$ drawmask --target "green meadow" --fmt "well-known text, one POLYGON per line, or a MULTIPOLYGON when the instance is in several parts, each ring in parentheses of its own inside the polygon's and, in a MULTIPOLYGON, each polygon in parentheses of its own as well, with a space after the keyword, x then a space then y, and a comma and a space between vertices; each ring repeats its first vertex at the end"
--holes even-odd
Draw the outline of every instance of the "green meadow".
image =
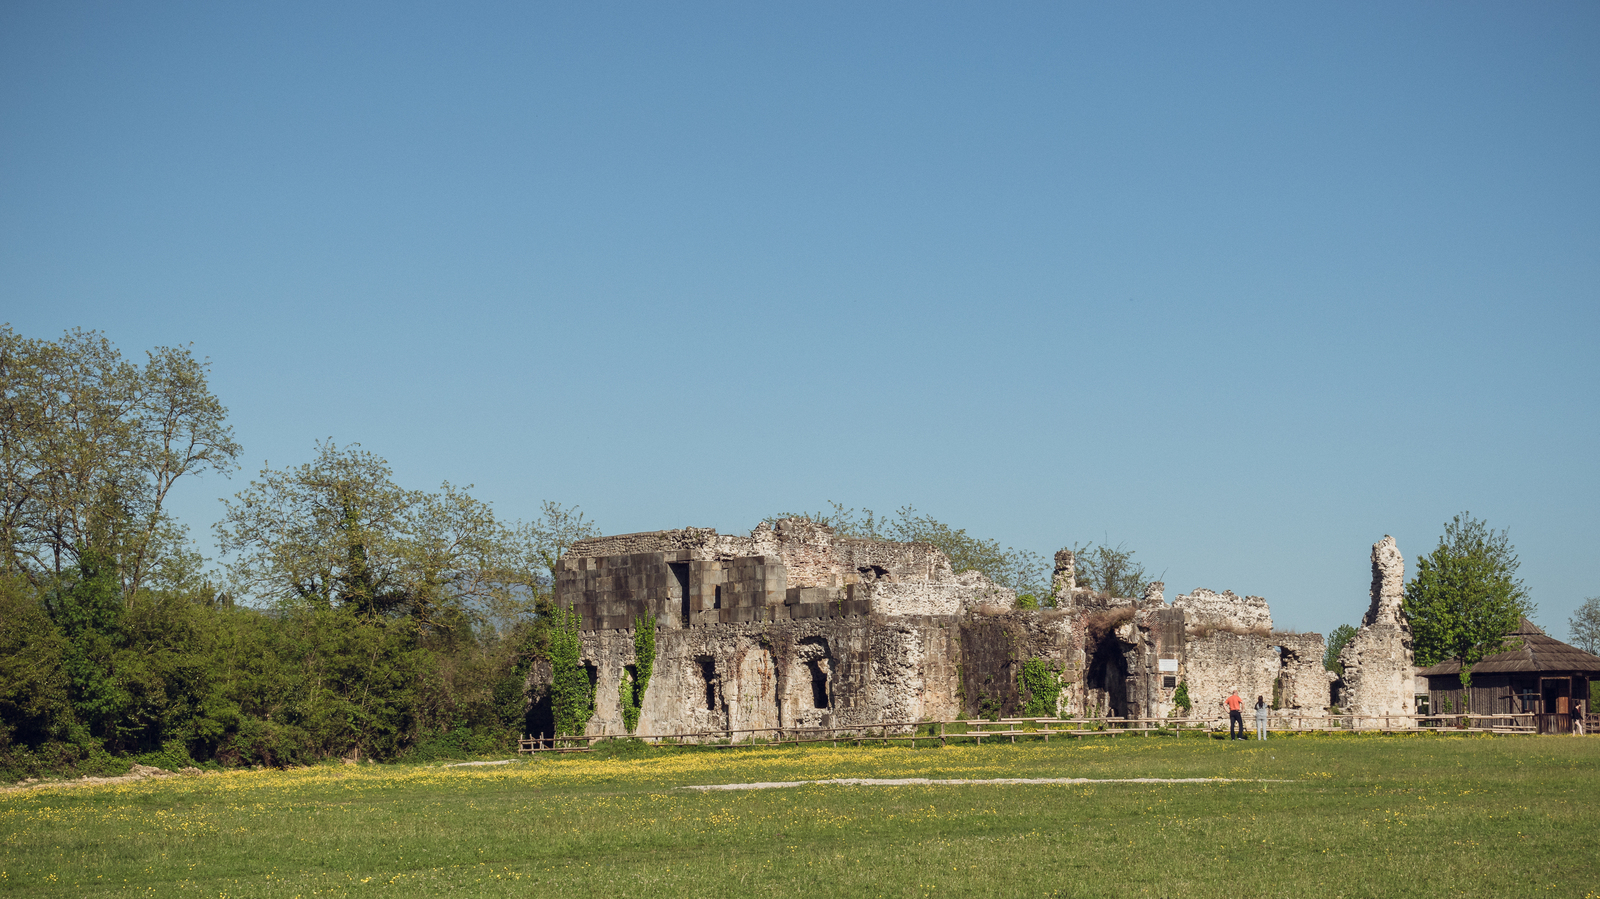
POLYGON ((1600 897, 1600 738, 1308 735, 1244 743, 1193 737, 1111 737, 975 746, 815 746, 720 749, 619 747, 480 766, 369 765, 226 772, 90 786, 49 785, 0 793, 0 895, 39 897, 150 896, 249 897, 564 896, 1095 896, 1241 897, 1480 896, 1600 897), (696 792, 692 785, 905 777, 940 779, 1043 778, 1206 778, 1204 783, 986 784, 877 786, 818 784, 760 790, 696 792))

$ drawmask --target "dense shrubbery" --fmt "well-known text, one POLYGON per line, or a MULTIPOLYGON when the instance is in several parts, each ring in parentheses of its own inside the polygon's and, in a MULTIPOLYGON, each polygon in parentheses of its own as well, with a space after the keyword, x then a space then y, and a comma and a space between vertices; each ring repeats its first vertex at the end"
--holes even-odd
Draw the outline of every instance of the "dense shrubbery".
POLYGON ((92 578, 50 597, 13 577, 0 582, 0 777, 7 780, 65 768, 101 774, 122 770, 135 761, 171 769, 197 763, 285 765, 332 757, 429 757, 505 749, 525 727, 524 678, 538 647, 537 628, 530 624, 442 641, 422 634, 412 618, 373 619, 342 608, 280 612, 209 605, 187 596, 141 592, 129 603, 98 603, 92 578))

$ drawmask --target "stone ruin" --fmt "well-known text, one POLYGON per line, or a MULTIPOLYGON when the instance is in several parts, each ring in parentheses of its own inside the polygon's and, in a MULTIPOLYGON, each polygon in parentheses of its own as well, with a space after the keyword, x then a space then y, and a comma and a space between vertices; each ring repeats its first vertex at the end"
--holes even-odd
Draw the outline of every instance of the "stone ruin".
MULTIPOLYGON (((1155 583, 1139 598, 1112 597, 1077 586, 1073 552, 1057 552, 1052 609, 1017 609, 1015 595, 976 571, 956 573, 944 553, 931 544, 850 538, 808 519, 790 518, 759 526, 746 538, 693 528, 587 539, 574 544, 557 565, 556 602, 579 614, 584 660, 594 687, 595 708, 587 735, 625 735, 622 699, 636 669, 634 629, 641 623, 656 627, 656 656, 634 734, 703 736, 709 740, 752 729, 851 728, 997 715, 1021 717, 1029 703, 1020 676, 1024 663, 1039 658, 1059 670, 1062 688, 1053 711, 1059 717, 1216 718, 1233 688, 1252 703, 1258 694, 1279 708, 1320 716, 1329 706, 1331 674, 1323 669, 1325 644, 1321 634, 1275 631, 1265 599, 1200 589, 1165 602, 1163 584, 1155 583), (1178 685, 1185 683, 1191 709, 1176 707, 1178 685)), ((1363 656, 1353 659, 1352 691, 1365 697, 1381 673, 1363 656)), ((550 680, 547 666, 533 673, 535 693, 550 680)))
POLYGON ((1364 720, 1379 716, 1408 715, 1414 713, 1415 671, 1411 630, 1401 608, 1404 589, 1404 559, 1391 536, 1386 536, 1371 549, 1372 578, 1369 607, 1356 634, 1340 652, 1339 661, 1343 669, 1344 711, 1357 718, 1356 726, 1381 726, 1383 722, 1364 720))

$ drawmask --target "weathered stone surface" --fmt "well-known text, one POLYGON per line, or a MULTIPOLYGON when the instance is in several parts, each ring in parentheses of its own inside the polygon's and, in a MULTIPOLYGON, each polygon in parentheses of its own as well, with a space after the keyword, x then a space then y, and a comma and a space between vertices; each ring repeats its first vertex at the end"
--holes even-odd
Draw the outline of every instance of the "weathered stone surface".
POLYGON ((1274 626, 1266 600, 1258 596, 1240 597, 1227 590, 1220 594, 1201 587, 1189 594, 1180 594, 1173 602, 1173 606, 1188 613, 1191 627, 1206 629, 1220 629, 1243 633, 1249 632, 1270 633, 1274 626))
POLYGON ((1372 579, 1369 608, 1363 619, 1363 625, 1390 624, 1401 624, 1404 620, 1401 608, 1404 596, 1404 559, 1392 537, 1387 535, 1374 546, 1372 553, 1372 579))
POLYGON ((1372 577, 1369 608, 1363 619, 1363 625, 1340 653, 1347 713, 1358 716, 1356 726, 1407 726, 1410 722, 1400 721, 1383 722, 1378 716, 1409 715, 1414 711, 1414 672, 1411 631, 1401 609, 1403 597, 1404 561, 1392 537, 1386 536, 1373 546, 1371 557, 1372 577))
POLYGON ((1191 716, 1207 719, 1227 715, 1223 701, 1236 688, 1248 706, 1253 706, 1258 696, 1263 696, 1270 705, 1273 699, 1275 682, 1281 671, 1281 658, 1270 638, 1254 634, 1240 634, 1218 629, 1207 636, 1190 638, 1185 676, 1193 707, 1191 716))
MULTIPOLYGON (((1052 610, 1016 610, 1015 597, 976 572, 956 574, 941 551, 930 545, 839 538, 828 526, 787 518, 738 538, 699 528, 600 538, 578 542, 558 564, 557 601, 582 615, 583 657, 596 686, 596 710, 587 730, 594 735, 622 733, 621 697, 632 685, 633 627, 644 621, 657 628, 657 659, 641 709, 638 733, 726 738, 750 729, 865 726, 986 714, 1017 715, 1027 706, 1017 680, 1024 661, 1044 658, 1062 671, 1060 715, 1162 718, 1179 713, 1172 704, 1176 686, 1187 681, 1195 718, 1217 718, 1222 698, 1235 687, 1252 699, 1278 689, 1282 707, 1318 712, 1327 704, 1327 677, 1321 670, 1323 638, 1315 634, 1273 634, 1271 614, 1262 598, 1198 590, 1165 604, 1163 584, 1153 584, 1138 598, 1111 597, 1075 588, 1075 556, 1067 549, 1056 554, 1052 610)), ((549 665, 538 664, 529 676, 535 687, 550 682, 549 665)))
MULTIPOLYGON (((734 731, 769 728, 842 727, 956 717, 960 711, 956 696, 952 628, 925 620, 888 623, 860 616, 852 618, 686 628, 658 631, 654 672, 643 701, 637 733, 644 735, 704 734, 704 739, 724 738, 734 731)), ((596 668, 596 710, 587 731, 591 736, 624 734, 620 697, 629 666, 634 664, 632 634, 626 631, 596 631, 583 634, 584 659, 596 668)))
POLYGON ((1280 650, 1280 708, 1298 710, 1311 714, 1319 714, 1328 707, 1330 700, 1330 681, 1332 676, 1325 666, 1326 643, 1323 635, 1315 633, 1279 633, 1270 638, 1280 650))
POLYGON ((1072 550, 1064 548, 1055 553, 1052 589, 1055 607, 1064 609, 1071 607, 1077 589, 1075 577, 1075 554, 1072 550))
POLYGON ((1164 582, 1154 581, 1147 586, 1142 597, 1142 605, 1149 607, 1158 607, 1165 606, 1164 593, 1164 582))

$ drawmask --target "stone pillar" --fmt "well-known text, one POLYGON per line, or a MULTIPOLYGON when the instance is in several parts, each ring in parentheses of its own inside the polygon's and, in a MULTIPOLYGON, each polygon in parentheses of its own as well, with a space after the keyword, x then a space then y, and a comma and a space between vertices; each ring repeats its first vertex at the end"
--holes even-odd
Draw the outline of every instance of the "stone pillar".
POLYGON ((1058 608, 1066 609, 1072 607, 1076 587, 1075 578, 1075 555, 1072 550, 1064 548, 1056 552, 1054 559, 1053 587, 1054 605, 1058 608))
POLYGON ((1164 594, 1164 581, 1154 581, 1149 584, 1144 591, 1140 606, 1146 608, 1160 608, 1165 607, 1164 594))
MULTIPOLYGON (((1371 550, 1372 582, 1369 608, 1356 635, 1341 651, 1339 660, 1344 669, 1346 712, 1357 717, 1353 725, 1359 728, 1384 727, 1383 716, 1410 715, 1414 712, 1414 672, 1411 631, 1402 609, 1404 574, 1404 560, 1391 536, 1386 536, 1371 550)), ((1412 726, 1410 719, 1389 722, 1394 726, 1412 726)))

